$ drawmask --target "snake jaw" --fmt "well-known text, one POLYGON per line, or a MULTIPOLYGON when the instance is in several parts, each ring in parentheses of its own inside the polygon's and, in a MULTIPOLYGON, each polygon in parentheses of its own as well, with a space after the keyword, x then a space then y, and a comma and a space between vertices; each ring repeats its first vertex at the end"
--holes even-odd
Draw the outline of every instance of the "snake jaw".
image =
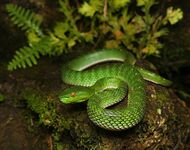
POLYGON ((76 87, 71 87, 63 91, 59 96, 60 101, 64 103, 65 104, 78 103, 83 102, 87 100, 94 94, 94 90, 90 88, 79 86, 74 86, 76 87))

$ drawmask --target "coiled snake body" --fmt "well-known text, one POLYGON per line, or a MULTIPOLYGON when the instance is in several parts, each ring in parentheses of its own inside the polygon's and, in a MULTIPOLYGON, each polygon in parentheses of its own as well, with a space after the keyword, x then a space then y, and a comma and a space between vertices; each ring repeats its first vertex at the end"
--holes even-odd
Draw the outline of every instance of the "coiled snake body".
POLYGON ((145 88, 145 84, 144 79, 149 80, 155 83, 167 86, 171 84, 170 80, 165 79, 160 76, 156 74, 138 67, 134 66, 135 60, 132 54, 128 52, 123 50, 109 49, 103 49, 103 50, 82 56, 71 61, 66 65, 63 66, 62 71, 62 79, 65 83, 70 84, 76 86, 65 90, 59 97, 63 103, 72 103, 81 102, 88 99, 87 106, 87 110, 90 120, 94 122, 97 125, 105 129, 112 130, 124 130, 129 128, 135 125, 141 121, 144 115, 146 99, 145 88), (126 97, 126 93, 128 93, 127 98, 127 105, 121 108, 109 109, 108 107, 113 105, 119 102, 126 97), (109 61, 118 61, 116 62, 102 65, 92 66, 101 62, 106 62, 109 61))

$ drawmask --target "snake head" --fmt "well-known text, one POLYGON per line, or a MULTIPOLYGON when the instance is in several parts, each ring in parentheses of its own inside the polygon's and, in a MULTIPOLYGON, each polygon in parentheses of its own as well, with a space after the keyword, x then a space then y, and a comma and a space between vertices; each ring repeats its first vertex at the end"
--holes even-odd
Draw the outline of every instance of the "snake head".
POLYGON ((76 87, 72 87, 67 89, 62 92, 59 96, 60 101, 66 104, 75 103, 79 103, 87 100, 94 94, 94 90, 88 87, 89 88, 80 86, 74 86, 76 87))

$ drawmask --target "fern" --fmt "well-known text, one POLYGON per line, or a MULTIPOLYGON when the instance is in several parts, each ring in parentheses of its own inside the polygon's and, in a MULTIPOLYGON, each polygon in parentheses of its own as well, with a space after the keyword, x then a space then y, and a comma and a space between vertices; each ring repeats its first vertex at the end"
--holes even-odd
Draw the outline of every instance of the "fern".
POLYGON ((29 47, 25 46, 25 47, 18 49, 20 50, 15 52, 17 53, 15 54, 13 59, 12 60, 9 64, 8 66, 8 70, 14 70, 18 68, 26 68, 26 66, 32 66, 33 64, 37 64, 37 60, 39 57, 39 53, 36 51, 31 47, 29 47))
POLYGON ((156 4, 158 0, 136 0, 137 7, 137 11, 134 9, 127 9, 134 4, 131 0, 124 0, 120 1, 114 0, 110 1, 106 0, 82 0, 78 3, 75 4, 68 0, 58 0, 60 5, 59 11, 64 14, 61 22, 55 21, 56 24, 53 29, 49 29, 46 25, 43 33, 40 27, 42 19, 40 19, 38 15, 31 11, 14 4, 7 4, 6 8, 13 23, 25 31, 27 35, 28 45, 18 50, 12 60, 8 65, 8 70, 13 70, 19 68, 25 68, 37 64, 37 61, 41 55, 55 56, 72 49, 75 46, 80 43, 88 43, 94 45, 93 47, 100 46, 108 48, 112 48, 125 47, 135 53, 138 58, 144 58, 149 55, 158 55, 162 45, 158 38, 166 34, 164 27, 169 23, 174 24, 182 18, 183 12, 179 9, 168 8, 165 16, 158 13, 151 13, 150 9, 156 4), (88 20, 84 22, 85 18, 88 20))
POLYGON ((42 19, 40 19, 40 17, 38 15, 31 11, 27 9, 25 9, 21 7, 14 4, 7 4, 6 7, 7 12, 8 10, 9 15, 11 18, 12 22, 23 30, 26 31, 31 31, 35 32, 39 35, 43 35, 41 30, 40 27, 42 19))
POLYGON ((52 45, 50 40, 47 36, 46 38, 44 38, 38 42, 30 46, 26 46, 22 48, 21 48, 15 53, 14 57, 11 62, 9 62, 8 66, 8 70, 12 70, 10 71, 20 68, 26 68, 27 66, 32 67, 32 66, 37 64, 37 59, 41 58, 40 57, 40 54, 43 55, 51 54, 51 50, 53 45, 52 45))

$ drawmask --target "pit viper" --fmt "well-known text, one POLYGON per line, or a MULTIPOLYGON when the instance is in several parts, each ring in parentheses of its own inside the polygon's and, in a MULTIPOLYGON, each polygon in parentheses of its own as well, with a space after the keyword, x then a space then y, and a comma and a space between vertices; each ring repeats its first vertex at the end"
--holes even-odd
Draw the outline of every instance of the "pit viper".
POLYGON ((143 117, 145 112, 146 100, 146 89, 145 80, 146 80, 165 86, 170 86, 172 82, 154 73, 134 65, 136 61, 135 57, 129 52, 125 50, 111 49, 103 49, 76 58, 63 65, 62 70, 62 79, 64 83, 72 85, 76 85, 65 90, 59 95, 60 101, 66 104, 73 103, 78 103, 87 100, 87 112, 89 117, 92 122, 100 127, 108 130, 112 130, 116 131, 125 130, 137 124, 141 121, 143 117), (110 108, 121 102, 119 101, 124 101, 124 106, 117 108, 110 108))

